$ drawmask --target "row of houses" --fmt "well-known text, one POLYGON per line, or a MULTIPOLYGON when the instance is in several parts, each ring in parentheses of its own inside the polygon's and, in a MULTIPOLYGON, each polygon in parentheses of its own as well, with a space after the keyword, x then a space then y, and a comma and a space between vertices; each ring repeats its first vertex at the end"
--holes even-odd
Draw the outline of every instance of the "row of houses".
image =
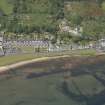
POLYGON ((25 41, 27 40, 19 41, 9 41, 5 42, 3 39, 3 37, 0 37, 0 55, 4 55, 5 54, 5 50, 13 51, 14 48, 16 50, 17 48, 26 47, 33 47, 34 51, 33 49, 34 53, 36 48, 37 50, 35 51, 39 51, 39 49, 41 49, 52 52, 53 51, 61 51, 70 50, 83 49, 94 48, 99 51, 105 51, 105 39, 101 39, 94 44, 92 44, 84 46, 79 45, 75 44, 69 45, 56 45, 56 44, 54 45, 49 42, 51 41, 38 41, 34 40, 28 41, 29 40, 25 41))

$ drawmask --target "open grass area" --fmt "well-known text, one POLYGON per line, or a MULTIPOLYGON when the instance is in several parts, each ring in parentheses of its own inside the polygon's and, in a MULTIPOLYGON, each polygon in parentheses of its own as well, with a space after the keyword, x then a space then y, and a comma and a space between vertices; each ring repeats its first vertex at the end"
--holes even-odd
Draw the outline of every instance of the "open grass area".
POLYGON ((8 65, 11 64, 21 61, 23 61, 33 59, 38 57, 32 54, 23 54, 25 55, 21 54, 23 55, 18 55, 6 56, 0 57, 0 66, 8 65))
POLYGON ((28 46, 21 46, 23 47, 19 47, 22 51, 31 52, 31 53, 34 52, 34 47, 28 46))
POLYGON ((83 55, 87 56, 86 55, 92 56, 96 55, 96 50, 91 49, 88 49, 84 50, 77 50, 77 52, 76 53, 83 56, 83 55))
POLYGON ((64 54, 60 53, 62 54, 56 53, 36 53, 34 54, 24 54, 14 55, 4 56, 0 57, 0 66, 8 65, 12 64, 23 61, 31 60, 36 58, 47 57, 60 56, 64 54))

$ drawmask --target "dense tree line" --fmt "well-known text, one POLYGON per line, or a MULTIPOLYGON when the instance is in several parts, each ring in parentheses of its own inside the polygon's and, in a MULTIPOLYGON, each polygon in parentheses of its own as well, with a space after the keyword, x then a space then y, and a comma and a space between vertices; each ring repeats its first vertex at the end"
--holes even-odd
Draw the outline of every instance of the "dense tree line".
POLYGON ((72 40, 75 42, 78 42, 82 40, 97 40, 102 37, 104 37, 105 33, 104 29, 105 23, 105 4, 104 0, 7 0, 13 5, 13 9, 12 13, 7 15, 1 10, 2 11, 2 15, 0 17, 0 23, 1 25, 0 30, 4 31, 9 32, 20 34, 22 33, 27 34, 36 32, 39 33, 44 34, 42 33, 47 32, 53 34, 55 38, 60 38, 60 40, 65 40, 63 41, 68 42, 72 40), (69 25, 73 27, 83 27, 83 31, 81 39, 77 37, 77 39, 72 37, 74 35, 71 35, 67 33, 63 33, 59 34, 59 24, 60 20, 62 20, 65 19, 67 20, 69 25), (72 9, 67 7, 65 3, 69 3, 71 5, 72 9))

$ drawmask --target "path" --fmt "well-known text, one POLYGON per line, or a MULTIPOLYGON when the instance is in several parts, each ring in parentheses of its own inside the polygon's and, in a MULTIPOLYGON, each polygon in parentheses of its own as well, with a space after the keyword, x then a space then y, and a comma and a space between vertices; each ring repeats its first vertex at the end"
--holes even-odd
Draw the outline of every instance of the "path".
POLYGON ((65 56, 60 56, 50 57, 46 57, 38 58, 26 61, 23 61, 13 64, 0 67, 0 72, 4 72, 10 70, 11 69, 15 69, 15 68, 23 66, 34 62, 45 61, 51 59, 55 59, 63 57, 70 57, 67 55, 63 55, 65 56))

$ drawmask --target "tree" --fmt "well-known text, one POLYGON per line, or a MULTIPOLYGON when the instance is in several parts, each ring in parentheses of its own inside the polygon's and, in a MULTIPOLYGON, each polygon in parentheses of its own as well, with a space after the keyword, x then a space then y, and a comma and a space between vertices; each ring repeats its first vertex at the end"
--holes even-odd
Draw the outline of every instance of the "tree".
POLYGON ((83 23, 83 37, 86 38, 90 39, 91 40, 97 40, 103 37, 104 34, 105 36, 104 26, 105 28, 105 23, 101 22, 103 21, 96 20, 98 21, 92 20, 88 21, 83 23))
POLYGON ((81 16, 75 13, 74 13, 69 16, 67 16, 67 18, 70 22, 71 24, 76 25, 76 26, 81 25, 82 20, 83 20, 81 16))

